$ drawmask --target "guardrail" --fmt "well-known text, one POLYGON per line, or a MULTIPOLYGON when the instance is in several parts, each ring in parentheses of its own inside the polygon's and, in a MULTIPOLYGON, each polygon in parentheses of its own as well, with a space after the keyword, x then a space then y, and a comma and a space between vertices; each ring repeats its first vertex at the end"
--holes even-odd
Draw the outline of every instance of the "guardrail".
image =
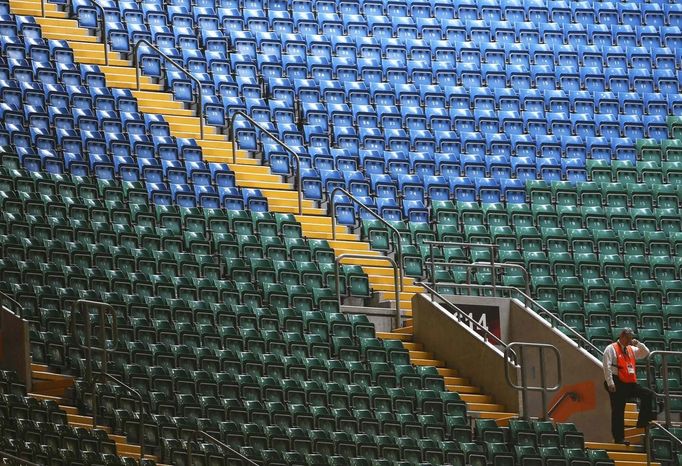
POLYGON ((516 362, 520 367, 520 372, 521 384, 515 383, 510 376, 508 365, 505 365, 505 377, 508 384, 513 388, 521 392, 522 398, 521 417, 528 419, 529 417, 527 410, 528 404, 528 392, 536 391, 541 393, 542 403, 543 420, 546 419, 547 393, 558 390, 562 384, 561 356, 557 348, 553 345, 541 343, 521 342, 510 342, 505 349, 505 358, 516 347, 520 348, 520 359, 516 362), (524 348, 537 348, 539 353, 540 381, 541 385, 535 386, 526 384, 526 373, 524 348), (547 386, 546 380, 545 355, 545 351, 550 351, 554 354, 557 365, 557 383, 553 386, 547 386))
MULTIPOLYGON (((594 353, 595 357, 599 357, 603 356, 603 351, 599 349, 583 336, 558 317, 549 311, 531 297, 519 289, 515 287, 504 285, 498 285, 495 291, 509 291, 509 297, 513 297, 510 293, 518 293, 523 299, 524 303, 527 307, 531 307, 529 304, 538 308, 534 310, 537 314, 548 319, 554 328, 561 326, 577 340, 576 344, 584 349, 589 349, 594 353)), ((463 284, 454 282, 439 282, 434 285, 442 285, 488 290, 492 289, 492 285, 463 284)), ((425 286, 423 282, 420 282, 421 286, 425 286)))
POLYGON ((195 96, 199 114, 200 124, 200 138, 203 139, 204 135, 204 115, 203 98, 201 82, 179 63, 163 52, 157 47, 146 39, 140 39, 133 45, 133 67, 135 68, 136 82, 136 90, 141 91, 140 80, 140 73, 141 75, 138 53, 140 46, 145 45, 155 52, 162 58, 188 77, 197 87, 192 92, 195 96))
POLYGON ((389 229, 392 233, 394 245, 398 258, 397 263, 399 264, 398 271, 399 269, 401 292, 403 279, 402 270, 402 246, 399 231, 393 226, 375 212, 368 206, 363 203, 344 188, 335 187, 330 194, 330 200, 332 224, 332 237, 335 241, 337 236, 336 228, 337 224, 335 210, 335 202, 334 198, 336 192, 340 192, 345 195, 361 208, 365 209, 369 214, 389 229))
POLYGON ((192 453, 193 449, 192 444, 198 437, 202 437, 217 445, 221 448, 237 456, 241 460, 252 466, 260 466, 260 465, 229 446, 206 432, 201 430, 197 430, 192 433, 191 438, 187 443, 187 465, 192 465, 192 453))
POLYGON ((258 128, 269 137, 279 144, 287 152, 293 157, 296 163, 296 168, 295 170, 291 167, 296 179, 296 184, 298 199, 298 213, 300 216, 303 212, 303 202, 301 178, 301 163, 299 154, 294 151, 293 149, 258 122, 244 112, 240 110, 234 113, 230 119, 230 129, 232 133, 232 155, 233 163, 236 164, 236 146, 237 142, 236 137, 236 131, 234 123, 237 117, 245 118, 249 123, 258 128))
POLYGON ((682 358, 682 352, 676 351, 670 351, 656 350, 649 353, 646 360, 647 376, 647 384, 654 392, 656 399, 662 399, 664 408, 665 420, 666 426, 671 426, 670 398, 682 399, 682 394, 678 393, 670 393, 669 380, 668 376, 669 372, 668 360, 673 357, 682 358), (659 356, 661 357, 661 374, 663 393, 657 393, 652 360, 659 356))
MULTIPOLYGON (((145 419, 143 415, 145 413, 144 402, 143 398, 140 392, 129 386, 116 377, 106 372, 102 372, 99 377, 107 378, 124 388, 136 397, 140 407, 139 433, 140 457, 140 465, 144 457, 145 444, 144 425, 145 419)), ((96 396, 93 392, 93 401, 96 396)))
POLYGON ((337 300, 340 309, 341 306, 340 279, 340 264, 343 259, 348 258, 357 258, 373 260, 383 260, 389 262, 393 268, 394 272, 394 287, 396 306, 394 321, 395 328, 400 327, 401 323, 400 290, 400 279, 399 268, 394 260, 387 256, 374 256, 362 254, 342 254, 335 257, 335 277, 337 300))
MULTIPOLYGON (((426 289, 431 296, 432 302, 434 297, 436 297, 460 318, 465 320, 471 326, 475 327, 476 331, 480 332, 484 335, 480 335, 487 341, 491 339, 494 344, 502 347, 506 351, 508 347, 507 344, 468 314, 446 298, 431 286, 429 284, 422 282, 415 282, 415 284, 421 286, 426 289)), ((512 349, 508 359, 517 364, 517 357, 512 349)))
POLYGON ((649 426, 645 427, 645 444, 647 460, 647 466, 651 466, 652 462, 651 453, 651 442, 652 440, 651 435, 652 425, 654 426, 666 435, 672 441, 676 443, 682 448, 682 440, 664 426, 658 421, 652 421, 649 426))
POLYGON ((108 350, 103 346, 106 339, 106 314, 112 315, 112 336, 114 343, 116 343, 118 334, 115 311, 111 305, 105 303, 87 300, 78 300, 74 311, 71 315, 70 329, 70 333, 76 345, 81 349, 85 351, 86 367, 86 373, 84 377, 88 386, 92 391, 93 408, 92 423, 94 429, 97 424, 97 398, 94 383, 94 378, 92 366, 92 350, 101 351, 103 360, 102 366, 105 373, 107 369, 108 350), (92 342, 92 322, 90 313, 86 306, 95 307, 99 313, 99 340, 103 347, 101 348, 94 348, 92 342), (84 345, 80 343, 76 331, 77 322, 79 313, 85 324, 85 340, 84 345))

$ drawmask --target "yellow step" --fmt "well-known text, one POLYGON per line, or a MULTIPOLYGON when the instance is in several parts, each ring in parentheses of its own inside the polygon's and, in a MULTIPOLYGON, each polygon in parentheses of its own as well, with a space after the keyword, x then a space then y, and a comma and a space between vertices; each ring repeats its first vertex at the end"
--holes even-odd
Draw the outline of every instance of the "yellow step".
POLYGON ((423 350, 424 347, 423 344, 415 342, 407 342, 403 341, 403 347, 409 351, 418 350, 423 350))
POLYGON ((446 385, 446 389, 449 391, 458 393, 463 394, 467 393, 470 394, 478 394, 481 390, 477 387, 466 385, 446 385))
POLYGON ((440 375, 444 377, 457 377, 458 374, 456 370, 450 368, 444 367, 437 367, 437 370, 440 375))
POLYGON ((395 333, 385 332, 376 332, 377 338, 390 340, 394 340, 409 341, 412 339, 412 335, 395 333))
POLYGON ((420 359, 433 359, 433 353, 425 351, 410 351, 409 354, 411 358, 420 359))
POLYGON ((612 452, 622 452, 641 453, 642 447, 633 445, 627 446, 623 444, 618 444, 607 442, 592 442, 586 441, 585 444, 586 448, 592 449, 596 449, 605 450, 612 452))
POLYGON ((467 408, 472 411, 487 412, 504 412, 504 406, 500 404, 494 403, 483 403, 473 402, 471 403, 467 403, 467 408))
POLYGON ((442 367, 444 364, 444 362, 439 360, 427 359, 411 359, 411 363, 416 366, 425 366, 442 367))
POLYGON ((647 456, 646 453, 640 453, 617 451, 608 451, 609 457, 615 461, 641 462, 646 463, 647 456))
MULTIPOLYGON (((493 400, 491 396, 478 393, 471 393, 461 392, 460 396, 462 400, 468 403, 475 404, 492 404, 493 400)), ((474 387, 468 387, 471 388, 476 388, 474 387)))
MULTIPOLYGON (((616 460, 618 461, 614 461, 615 466, 643 466, 647 465, 646 461, 628 461, 616 460)), ((656 462, 652 462, 651 461, 650 466, 661 466, 661 463, 656 462)))
POLYGON ((413 327, 404 327, 402 328, 394 329, 393 332, 395 333, 399 333, 412 335, 414 332, 414 331, 413 327))
POLYGON ((468 378, 460 377, 444 377, 444 382, 446 385, 459 386, 465 386, 469 384, 469 380, 468 378))

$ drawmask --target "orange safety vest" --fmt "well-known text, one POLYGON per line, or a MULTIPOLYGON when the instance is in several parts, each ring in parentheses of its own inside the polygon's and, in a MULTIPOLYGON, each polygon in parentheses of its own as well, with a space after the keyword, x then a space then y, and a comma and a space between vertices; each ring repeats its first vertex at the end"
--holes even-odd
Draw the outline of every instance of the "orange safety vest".
POLYGON ((636 366, 636 362, 633 346, 627 346, 626 348, 627 356, 623 351, 620 344, 614 341, 613 345, 616 352, 617 359, 618 375, 619 380, 624 383, 637 383, 636 366))

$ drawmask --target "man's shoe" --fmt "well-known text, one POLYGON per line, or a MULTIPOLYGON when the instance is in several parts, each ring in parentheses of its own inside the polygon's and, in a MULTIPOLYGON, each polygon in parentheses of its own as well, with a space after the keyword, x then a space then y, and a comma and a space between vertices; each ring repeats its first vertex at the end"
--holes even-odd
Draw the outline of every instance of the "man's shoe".
POLYGON ((623 439, 619 440, 615 440, 614 443, 617 444, 621 444, 626 446, 630 446, 630 442, 625 440, 621 440, 623 439))

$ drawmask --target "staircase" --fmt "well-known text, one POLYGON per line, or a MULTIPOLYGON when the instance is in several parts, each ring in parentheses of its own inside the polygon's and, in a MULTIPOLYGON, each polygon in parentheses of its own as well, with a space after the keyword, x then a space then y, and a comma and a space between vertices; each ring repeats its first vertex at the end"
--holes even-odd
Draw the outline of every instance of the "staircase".
POLYGON ((403 341, 404 347, 408 350, 412 364, 418 366, 435 366, 444 378, 446 390, 459 393, 462 400, 466 402, 469 415, 475 418, 495 419, 500 426, 506 426, 509 419, 518 417, 518 413, 505 411, 504 405, 495 402, 492 396, 481 393, 480 388, 471 385, 467 378, 460 376, 456 370, 445 367, 445 362, 435 359, 433 354, 427 351, 423 343, 414 342, 413 327, 409 326, 396 329, 392 332, 377 333, 378 338, 403 341))
MULTIPOLYGON (((51 400, 56 402, 67 415, 69 426, 93 429, 93 421, 92 417, 79 414, 78 409, 67 400, 66 391, 72 387, 74 381, 73 377, 51 372, 47 365, 31 364, 32 380, 31 392, 26 395, 41 400, 51 400)), ((110 427, 97 425, 96 428, 106 431, 110 439, 115 442, 118 456, 129 457, 139 460, 140 456, 140 446, 128 443, 126 437, 112 434, 110 427)), ((152 460, 160 466, 157 457, 152 455, 144 455, 145 459, 152 460)))
MULTIPOLYGON (((130 60, 124 59, 117 53, 109 53, 109 65, 105 66, 104 46, 90 30, 79 27, 77 21, 68 18, 68 13, 49 3, 45 4, 46 17, 42 18, 40 0, 10 0, 11 13, 34 16, 41 26, 43 38, 50 39, 66 40, 73 50, 76 61, 85 64, 97 64, 105 75, 108 87, 130 89, 137 99, 140 111, 162 115, 169 124, 172 136, 194 138, 201 147, 206 161, 211 162, 227 163, 235 173, 237 185, 241 187, 259 188, 267 198, 270 211, 296 214, 296 219, 301 223, 304 236, 316 239, 328 239, 337 256, 344 253, 363 254, 381 257, 380 253, 370 250, 368 243, 360 240, 359 235, 349 233, 348 228, 336 226, 336 240, 332 240, 332 222, 325 209, 318 207, 310 200, 303 200, 303 215, 298 215, 297 193, 292 184, 285 181, 245 151, 237 150, 237 164, 232 164, 232 144, 218 128, 205 125, 204 138, 200 138, 200 122, 194 111, 186 107, 184 103, 174 101, 172 94, 163 90, 163 86, 144 76, 140 77, 141 91, 134 90, 135 71, 130 60)), ((369 277, 370 285, 373 290, 382 294, 381 301, 394 301, 393 271, 384 260, 347 259, 342 263, 361 265, 369 277)), ((403 290, 400 295, 401 307, 408 318, 411 314, 411 298, 414 293, 421 291, 421 287, 415 286, 412 279, 403 279, 403 290)))
MULTIPOLYGON (((645 429, 635 427, 638 414, 636 403, 627 403, 625 411, 625 438, 632 444, 628 446, 620 444, 593 442, 586 442, 587 448, 601 449, 606 450, 617 466, 642 466, 646 465, 647 461, 646 453, 643 444, 644 443, 645 429)), ((651 462, 652 466, 660 466, 660 463, 651 462)))

